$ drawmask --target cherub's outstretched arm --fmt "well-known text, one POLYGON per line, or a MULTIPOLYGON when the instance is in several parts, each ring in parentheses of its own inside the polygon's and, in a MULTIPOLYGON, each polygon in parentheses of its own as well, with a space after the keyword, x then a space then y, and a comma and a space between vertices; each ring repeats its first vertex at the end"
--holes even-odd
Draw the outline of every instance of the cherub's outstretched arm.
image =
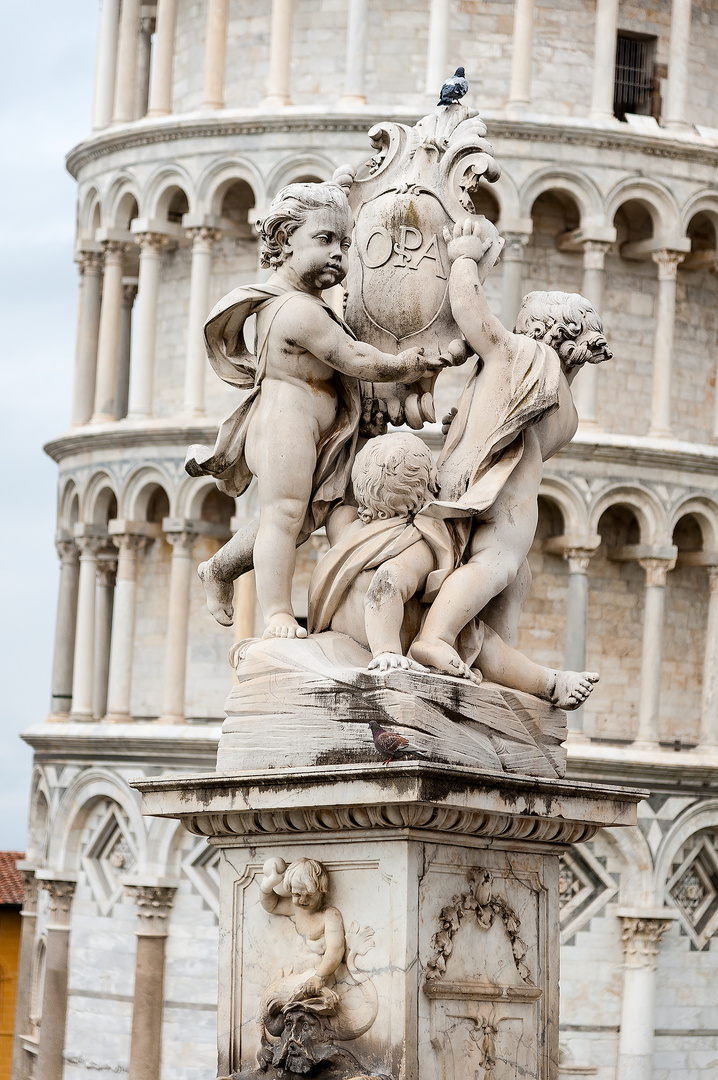
POLYGON ((304 306, 300 320, 291 323, 291 338, 293 343, 344 374, 371 382, 416 381, 428 373, 439 372, 449 361, 440 357, 426 358, 421 348, 412 348, 396 355, 386 354, 366 343, 354 340, 320 307, 308 301, 304 306))
POLYGON ((276 885, 282 883, 287 864, 280 858, 275 857, 266 861, 263 867, 263 877, 259 882, 260 902, 264 909, 271 913, 288 916, 293 915, 292 901, 287 897, 280 897, 274 890, 276 885))

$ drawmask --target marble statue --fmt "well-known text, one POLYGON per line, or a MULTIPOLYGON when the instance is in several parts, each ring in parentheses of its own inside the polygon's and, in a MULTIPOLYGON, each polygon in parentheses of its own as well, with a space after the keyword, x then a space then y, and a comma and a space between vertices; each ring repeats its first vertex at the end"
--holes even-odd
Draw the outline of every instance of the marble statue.
MULTIPOLYGON (((204 332, 214 369, 227 383, 251 391, 221 428, 214 450, 194 445, 188 453, 187 466, 191 475, 215 475, 221 490, 232 496, 243 494, 254 475, 258 482, 260 512, 259 527, 250 526, 258 596, 269 636, 305 636, 292 611, 291 590, 296 546, 323 524, 328 509, 345 495, 361 417, 359 380, 386 381, 402 379, 409 383, 440 369, 448 361, 423 356, 423 347, 412 345, 395 356, 360 341, 322 299, 321 293, 346 277, 353 220, 345 192, 339 184, 291 184, 277 194, 261 226, 263 264, 275 269, 265 286, 241 287, 222 299, 210 315, 204 332), (244 345, 243 326, 251 313, 257 316, 256 357, 244 345)), ((233 537, 218 556, 199 567, 212 612, 221 621, 231 626, 233 581, 241 567, 233 554, 244 549, 247 537, 241 533, 233 537)))
MULTIPOLYGON (((598 313, 578 294, 532 292, 523 301, 514 332, 506 330, 488 306, 482 287, 501 255, 503 241, 494 225, 476 212, 472 198, 481 181, 494 182, 501 175, 482 121, 467 105, 456 103, 435 110, 414 126, 380 123, 368 133, 376 153, 361 171, 342 165, 331 183, 293 184, 278 193, 261 225, 262 262, 275 270, 266 284, 238 288, 219 302, 204 326, 209 360, 222 380, 250 392, 220 429, 215 447, 190 447, 186 467, 192 475, 213 475, 222 491, 239 496, 257 476, 260 513, 198 569, 215 619, 230 624, 234 579, 254 565, 265 640, 238 642, 230 654, 239 680, 227 704, 228 719, 218 761, 231 770, 247 751, 259 722, 296 747, 296 724, 302 724, 301 747, 311 758, 374 759, 368 730, 363 732, 358 751, 342 721, 404 722, 415 746, 435 759, 546 776, 563 776, 561 710, 581 707, 599 678, 596 672, 557 671, 534 663, 512 646, 530 575, 526 558, 536 530, 543 463, 571 440, 578 424, 570 386, 581 366, 611 359, 598 313), (409 433, 387 433, 388 424, 419 429, 434 419, 433 387, 440 369, 476 356, 457 406, 444 420, 445 443, 436 465, 425 443, 409 433), (297 623, 290 600, 297 546, 324 525, 330 545, 310 580, 307 631, 297 623), (322 291, 346 279, 345 320, 322 300, 322 291), (245 322, 256 313, 256 356, 244 344, 245 322), (455 732, 456 720, 474 725, 470 751, 455 732), (343 686, 343 714, 333 706, 343 686)), ((268 902, 291 909, 269 889, 268 902)))

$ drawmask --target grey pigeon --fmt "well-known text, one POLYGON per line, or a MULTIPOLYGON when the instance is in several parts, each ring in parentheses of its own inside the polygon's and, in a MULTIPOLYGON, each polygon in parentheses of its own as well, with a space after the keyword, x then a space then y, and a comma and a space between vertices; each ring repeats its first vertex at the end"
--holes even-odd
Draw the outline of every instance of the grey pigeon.
POLYGON ((454 75, 443 84, 440 95, 439 105, 447 106, 461 99, 468 91, 468 82, 465 77, 465 72, 463 67, 458 67, 454 75))
POLYGON ((399 753, 413 753, 424 757, 428 756, 425 751, 413 745, 403 736, 397 733, 392 733, 385 730, 375 721, 369 721, 376 750, 385 758, 384 765, 399 753))

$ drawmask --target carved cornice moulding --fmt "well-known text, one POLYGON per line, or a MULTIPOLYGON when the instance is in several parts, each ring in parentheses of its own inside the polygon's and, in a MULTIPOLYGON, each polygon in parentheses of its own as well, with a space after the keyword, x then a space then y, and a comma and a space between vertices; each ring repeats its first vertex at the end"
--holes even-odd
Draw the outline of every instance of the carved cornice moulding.
MULTIPOLYGON (((66 167, 75 180, 84 166, 105 156, 139 147, 187 139, 264 135, 268 133, 311 134, 332 132, 365 134, 379 120, 394 120, 412 125, 420 118, 420 113, 409 111, 390 114, 382 110, 357 114, 329 112, 242 116, 235 115, 194 116, 183 114, 159 123, 142 120, 119 130, 115 129, 79 144, 66 155, 66 167)), ((544 143, 552 142, 617 152, 634 151, 640 154, 714 166, 718 165, 718 146, 672 138, 667 134, 656 136, 642 135, 632 131, 599 128, 591 125, 567 124, 558 119, 514 120, 491 116, 488 111, 482 118, 489 124, 489 137, 544 143)))
POLYGON ((581 842, 591 838, 601 826, 636 823, 636 804, 646 796, 641 792, 493 773, 482 774, 466 767, 408 763, 372 766, 317 766, 310 770, 277 769, 231 776, 212 775, 189 779, 167 778, 136 780, 131 785, 143 793, 143 814, 180 818, 191 833, 210 837, 235 838, 243 844, 247 837, 383 830, 389 832, 411 830, 557 845, 581 842))

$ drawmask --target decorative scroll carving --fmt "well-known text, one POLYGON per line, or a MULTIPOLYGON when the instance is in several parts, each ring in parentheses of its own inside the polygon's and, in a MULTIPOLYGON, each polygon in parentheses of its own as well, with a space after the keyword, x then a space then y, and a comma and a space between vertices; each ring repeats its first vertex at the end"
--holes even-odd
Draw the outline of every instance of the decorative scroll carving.
POLYGON ((433 956, 428 960, 425 984, 431 984, 443 978, 447 961, 453 952, 455 936, 461 926, 462 920, 473 915, 482 931, 490 929, 497 917, 502 922, 509 938, 517 972, 525 983, 532 985, 531 973, 524 960, 528 948, 519 935, 520 921, 515 911, 500 897, 494 895, 492 890, 493 878, 489 870, 470 872, 469 879, 470 889, 453 898, 452 903, 443 908, 439 915, 440 930, 432 937, 433 956))

